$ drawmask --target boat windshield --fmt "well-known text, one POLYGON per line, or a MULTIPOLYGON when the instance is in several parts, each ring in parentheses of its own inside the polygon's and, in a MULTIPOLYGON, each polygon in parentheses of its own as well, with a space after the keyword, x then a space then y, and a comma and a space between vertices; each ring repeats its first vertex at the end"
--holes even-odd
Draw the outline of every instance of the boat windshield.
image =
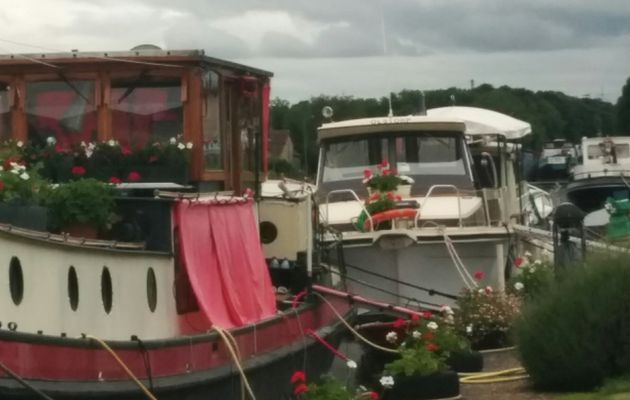
POLYGON ((385 136, 374 135, 348 140, 324 143, 322 182, 336 182, 362 179, 365 168, 375 172, 378 164, 387 159, 392 166, 396 166, 399 174, 411 176, 415 179, 424 176, 457 176, 464 177, 469 176, 469 170, 465 163, 463 135, 444 133, 431 134, 426 132, 419 134, 405 132, 393 137, 390 132, 385 136))

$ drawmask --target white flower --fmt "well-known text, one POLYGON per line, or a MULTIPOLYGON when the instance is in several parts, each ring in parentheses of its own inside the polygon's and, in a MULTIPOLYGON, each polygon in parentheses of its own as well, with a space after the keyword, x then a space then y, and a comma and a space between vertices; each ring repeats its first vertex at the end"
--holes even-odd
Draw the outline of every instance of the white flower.
POLYGON ((472 334, 473 330, 473 327, 471 323, 470 325, 466 326, 466 333, 468 334, 472 334))
POLYGON ((398 337, 396 332, 392 331, 388 332, 390 333, 387 333, 385 338, 387 342, 391 343, 395 343, 397 341, 398 337))
POLYGON ((534 264, 537 265, 541 265, 542 263, 542 261, 538 259, 534 261, 534 264))
POLYGON ((453 315, 454 313, 451 307, 447 305, 443 305, 441 308, 441 312, 446 314, 447 315, 453 315))
POLYGON ((0 171, 4 171, 4 169, 1 165, 0 167, 0 171))
POLYGON ((524 284, 521 282, 517 282, 514 284, 514 288, 518 291, 520 291, 524 288, 524 284))
POLYGON ((15 144, 17 144, 17 146, 21 148, 22 146, 23 148, 23 143, 22 141, 19 141, 15 144))
POLYGON ((179 143, 177 146, 178 149, 180 150, 184 150, 186 147, 183 143, 179 143))
POLYGON ((357 364, 356 362, 352 360, 348 360, 346 364, 348 368, 352 369, 356 369, 357 368, 357 364))
POLYGON ((418 339, 420 339, 422 336, 421 332, 420 332, 416 330, 414 330, 412 334, 413 338, 418 339))
POLYGON ((191 142, 189 142, 186 144, 186 148, 190 150, 191 149, 193 148, 193 143, 191 142))
POLYGON ((394 386, 395 382, 394 383, 394 378, 391 376, 384 376, 380 378, 380 384, 385 388, 390 388, 394 386))
POLYGON ((175 142, 177 142, 175 137, 171 137, 169 141, 171 145, 172 143, 173 145, 177 143, 175 142))
POLYGON ((529 269, 530 273, 531 273, 535 272, 536 268, 534 267, 532 267, 529 269))
POLYGON ((47 144, 51 146, 56 144, 57 141, 55 137, 51 136, 49 136, 46 140, 47 144))
POLYGON ((483 288, 479 288, 481 289, 478 289, 478 293, 483 294, 485 293, 485 290, 483 288))
POLYGON ((437 330, 438 328, 438 324, 436 322, 432 321, 427 324, 427 328, 428 328, 432 330, 437 330))
POLYGON ((112 139, 111 139, 107 142, 108 144, 108 145, 112 147, 116 145, 116 141, 112 139))
POLYGON ((528 258, 532 257, 532 253, 530 251, 526 251, 524 254, 524 257, 528 258))
POLYGON ((26 172, 24 172, 19 175, 19 177, 23 180, 28 180, 30 177, 28 173, 26 172))

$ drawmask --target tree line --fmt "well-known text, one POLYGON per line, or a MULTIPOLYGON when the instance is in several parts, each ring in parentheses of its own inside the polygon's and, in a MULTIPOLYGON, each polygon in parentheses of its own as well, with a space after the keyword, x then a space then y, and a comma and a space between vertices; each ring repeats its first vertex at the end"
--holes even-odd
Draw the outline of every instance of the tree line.
MULTIPOLYGON (((497 111, 528 122, 532 125, 532 133, 525 141, 523 145, 535 151, 539 150, 544 142, 557 138, 564 138, 577 144, 583 136, 612 135, 630 135, 630 79, 629 77, 616 104, 597 99, 572 97, 557 91, 534 91, 506 86, 494 87, 487 83, 471 89, 451 88, 424 92, 426 107, 433 108, 454 105, 480 107, 497 111)), ((334 109, 334 120, 338 121, 354 118, 386 116, 389 110, 389 101, 387 97, 375 98, 358 98, 350 96, 330 96, 322 95, 292 104, 285 100, 276 97, 271 104, 271 129, 288 129, 298 156, 300 173, 312 174, 316 171, 318 151, 317 144, 317 128, 323 121, 321 110, 325 105, 334 109)), ((404 90, 391 96, 393 115, 410 115, 418 112, 421 95, 419 90, 404 90)), ((271 169, 288 174, 297 172, 294 165, 278 160, 271 160, 271 169)))

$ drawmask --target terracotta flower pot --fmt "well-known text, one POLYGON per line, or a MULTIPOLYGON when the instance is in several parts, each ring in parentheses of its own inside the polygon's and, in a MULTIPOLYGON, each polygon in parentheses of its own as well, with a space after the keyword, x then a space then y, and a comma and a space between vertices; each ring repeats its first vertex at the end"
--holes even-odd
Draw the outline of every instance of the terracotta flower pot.
POLYGON ((76 224, 71 224, 64 227, 62 231, 68 234, 73 237, 81 238, 94 239, 98 239, 98 228, 94 225, 83 223, 74 223, 76 224))

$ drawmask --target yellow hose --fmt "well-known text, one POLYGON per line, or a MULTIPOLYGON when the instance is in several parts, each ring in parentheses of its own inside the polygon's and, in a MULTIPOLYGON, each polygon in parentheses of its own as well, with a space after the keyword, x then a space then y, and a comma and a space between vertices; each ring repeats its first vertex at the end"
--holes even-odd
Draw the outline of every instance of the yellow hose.
POLYGON ((109 353, 114 358, 127 374, 136 384, 144 393, 146 397, 152 400, 158 400, 149 390, 132 372, 107 343, 101 339, 92 335, 86 335, 86 337, 95 341, 109 353))
POLYGON ((496 371, 473 373, 459 373, 460 379, 460 383, 467 384, 497 383, 502 382, 506 382, 526 379, 529 377, 522 366, 517 368, 514 368, 496 371))

